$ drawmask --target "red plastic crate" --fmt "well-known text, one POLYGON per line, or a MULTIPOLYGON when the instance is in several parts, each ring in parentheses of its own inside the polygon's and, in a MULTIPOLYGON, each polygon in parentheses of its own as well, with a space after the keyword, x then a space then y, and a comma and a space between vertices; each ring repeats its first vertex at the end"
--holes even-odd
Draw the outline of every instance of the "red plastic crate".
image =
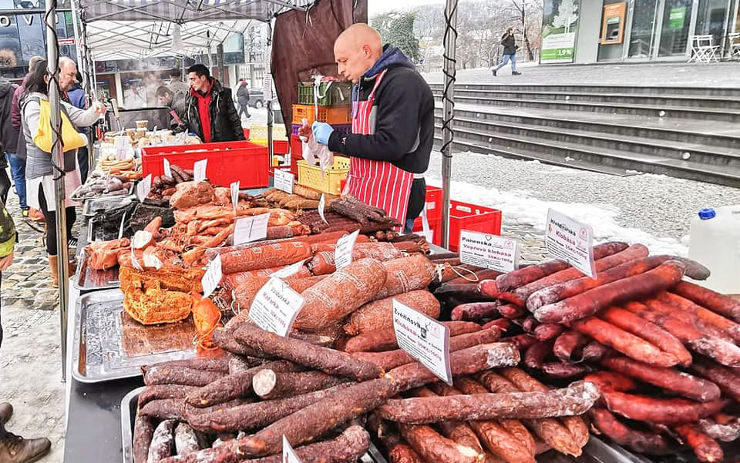
POLYGON ((442 188, 427 185, 426 187, 425 202, 427 210, 427 215, 430 220, 436 219, 442 216, 442 210, 443 192, 442 188))
MULTIPOLYGON (((502 214, 500 210, 485 207, 468 203, 450 200, 449 248, 452 251, 459 251, 460 230, 478 231, 482 233, 500 235, 502 214)), ((428 208, 427 212, 429 227, 434 233, 432 242, 440 247, 442 242, 441 229, 442 220, 441 207, 437 210, 439 215, 435 217, 431 215, 428 208)), ((421 216, 414 221, 413 232, 423 232, 421 216)), ((440 204, 441 202, 441 189, 440 191, 440 204)), ((426 197, 429 198, 429 190, 426 197)))
POLYGON ((248 128, 243 128, 243 132, 244 134, 245 140, 249 140, 250 138, 250 129, 248 128))
POLYGON ((150 174, 154 177, 164 174, 163 160, 166 158, 172 164, 185 169, 192 169, 195 162, 204 159, 208 159, 207 172, 208 179, 215 185, 227 187, 232 183, 238 180, 241 188, 261 188, 269 185, 268 170, 270 166, 269 156, 267 147, 256 145, 247 141, 237 141, 233 142, 151 147, 142 148, 142 167, 144 176, 150 174))
POLYGON ((298 169, 297 162, 302 159, 302 143, 298 135, 291 135, 290 144, 290 150, 291 162, 290 171, 297 177, 298 173, 298 169))
MULTIPOLYGON (((442 219, 441 214, 439 217, 432 219, 428 216, 428 220, 429 228, 432 233, 432 243, 440 247, 442 243, 441 234, 441 227, 442 219)), ((421 217, 417 217, 414 222, 412 230, 415 233, 419 234, 423 234, 423 223, 421 217)))

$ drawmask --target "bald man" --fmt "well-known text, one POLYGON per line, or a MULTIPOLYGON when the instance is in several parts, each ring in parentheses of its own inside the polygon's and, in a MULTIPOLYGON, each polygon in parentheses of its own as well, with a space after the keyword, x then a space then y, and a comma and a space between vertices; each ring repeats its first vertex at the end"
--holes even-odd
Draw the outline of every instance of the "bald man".
POLYGON ((312 133, 317 142, 327 145, 331 151, 350 156, 351 160, 347 193, 366 204, 382 208, 410 231, 413 221, 420 213, 424 206, 425 184, 423 175, 427 170, 434 137, 434 100, 431 89, 423 78, 416 72, 415 67, 400 50, 390 45, 383 46, 379 33, 365 24, 355 24, 343 32, 335 42, 334 52, 339 74, 354 83, 352 102, 353 106, 352 134, 336 132, 328 123, 315 122, 312 127, 312 133))

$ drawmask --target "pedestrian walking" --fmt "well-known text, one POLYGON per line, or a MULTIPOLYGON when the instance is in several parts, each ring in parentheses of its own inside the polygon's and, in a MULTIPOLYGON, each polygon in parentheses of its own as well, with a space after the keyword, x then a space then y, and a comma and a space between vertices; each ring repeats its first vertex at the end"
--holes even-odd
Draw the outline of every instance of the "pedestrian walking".
POLYGON ((511 61, 512 75, 521 75, 521 73, 516 71, 516 55, 517 47, 514 34, 514 28, 511 27, 506 30, 501 39, 501 44, 503 47, 503 58, 501 63, 496 67, 492 69, 493 76, 497 76, 497 72, 511 61))
POLYGON ((240 117, 243 113, 247 119, 251 118, 248 108, 249 104, 249 88, 247 82, 243 78, 239 80, 239 87, 237 90, 237 101, 239 105, 239 109, 238 113, 240 117))

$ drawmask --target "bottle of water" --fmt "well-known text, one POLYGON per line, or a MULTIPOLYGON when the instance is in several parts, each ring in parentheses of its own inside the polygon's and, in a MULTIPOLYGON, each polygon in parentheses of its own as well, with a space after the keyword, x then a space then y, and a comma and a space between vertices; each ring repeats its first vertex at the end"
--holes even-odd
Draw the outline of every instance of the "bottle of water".
POLYGON ((700 210, 697 215, 692 219, 691 226, 689 250, 689 257, 708 267, 711 272, 709 279, 697 283, 715 291, 725 294, 740 294, 740 205, 732 205, 714 209, 710 208, 700 210))

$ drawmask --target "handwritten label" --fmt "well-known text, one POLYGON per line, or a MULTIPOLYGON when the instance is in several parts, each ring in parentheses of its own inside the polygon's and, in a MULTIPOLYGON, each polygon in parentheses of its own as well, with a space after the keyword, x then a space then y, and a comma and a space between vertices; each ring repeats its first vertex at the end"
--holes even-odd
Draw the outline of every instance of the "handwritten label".
POLYGON ((322 193, 318 206, 318 212, 321 219, 326 223, 328 223, 328 222, 325 217, 325 195, 322 193))
POLYGON ((359 234, 359 230, 356 231, 339 239, 335 249, 335 262, 336 270, 339 270, 351 264, 353 248, 356 240, 359 234))
POLYGON ((283 436, 283 456, 282 463, 302 463, 298 457, 285 436, 283 436))
POLYGON ((240 185, 240 184, 239 180, 235 182, 231 183, 230 187, 231 199, 234 211, 236 213, 238 205, 240 185))
POLYGON ((292 324, 305 302, 303 297, 282 280, 278 278, 271 278, 258 292, 250 308, 249 317, 262 329, 285 337, 290 331, 292 324))
POLYGON ((283 191, 289 194, 293 194, 293 188, 294 176, 291 172, 278 169, 274 169, 274 187, 279 190, 283 191))
POLYGON ((205 274, 202 278, 202 283, 204 298, 209 297, 220 283, 223 275, 222 272, 222 266, 220 254, 208 264, 205 274))
POLYGON ((143 203, 146 198, 148 197, 151 190, 152 177, 151 173, 137 184, 136 189, 136 194, 139 201, 143 203))
POLYGON ((422 364, 443 381, 452 386, 452 378, 449 359, 449 328, 433 319, 405 305, 394 298, 393 303, 393 326, 399 347, 422 364))
POLYGON ((574 267, 592 278, 596 278, 596 272, 593 254, 593 231, 590 226, 577 221, 550 208, 547 217, 545 240, 546 248, 549 254, 555 258, 566 261, 574 267))
POLYGON ((295 263, 284 267, 276 272, 272 273, 271 277, 272 276, 279 278, 288 278, 294 275, 299 272, 305 263, 306 260, 302 260, 295 263))
POLYGON ((241 218, 236 221, 234 233, 234 245, 237 245, 263 239, 267 237, 267 230, 270 214, 269 212, 261 215, 241 218))
POLYGON ((205 181, 206 177, 207 161, 209 160, 205 159, 194 163, 194 181, 198 182, 205 181))
POLYGON ((163 161, 164 171, 164 175, 168 177, 172 178, 172 174, 170 162, 165 158, 163 161))
POLYGON ((509 272, 517 269, 519 255, 518 242, 513 239, 466 230, 462 230, 460 235, 459 252, 461 263, 465 264, 469 264, 502 272, 509 272))

